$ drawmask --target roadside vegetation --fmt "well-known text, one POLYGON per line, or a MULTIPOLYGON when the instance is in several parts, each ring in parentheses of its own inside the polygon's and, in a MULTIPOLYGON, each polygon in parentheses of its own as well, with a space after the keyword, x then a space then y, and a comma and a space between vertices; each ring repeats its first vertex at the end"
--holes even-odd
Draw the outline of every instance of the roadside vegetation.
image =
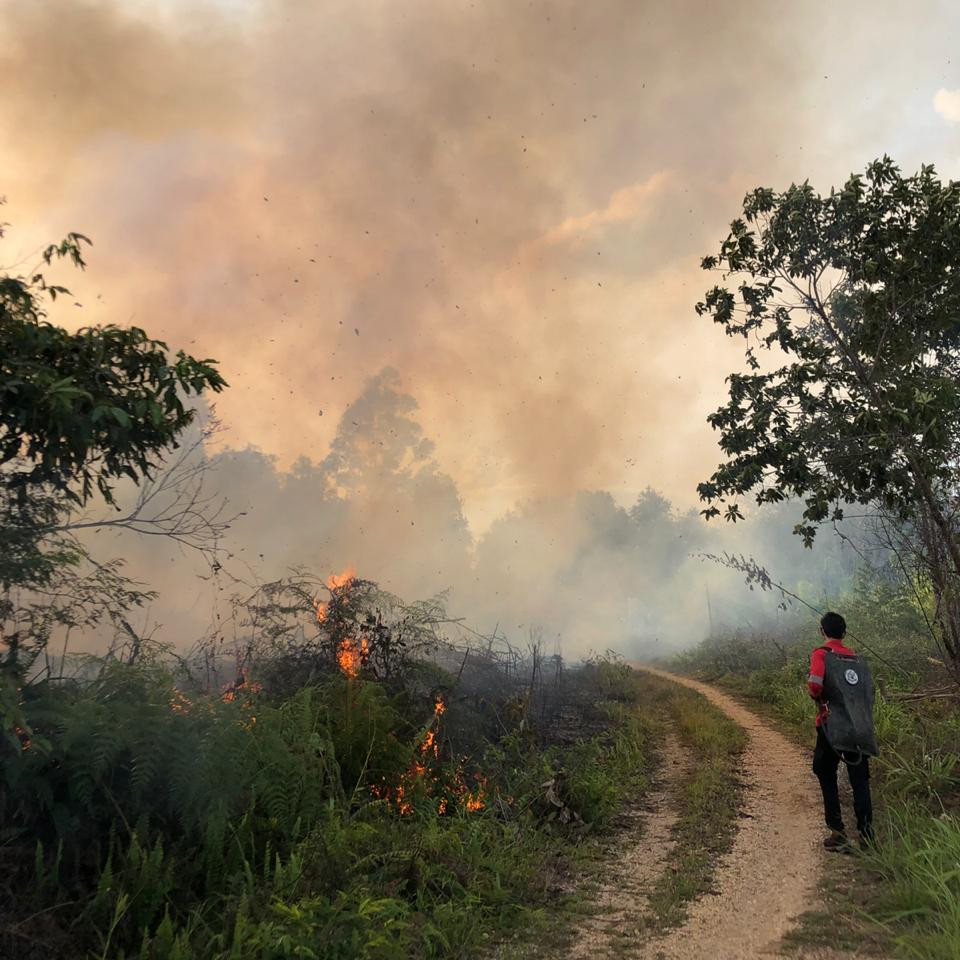
POLYGON ((85 663, 83 677, 36 682, 22 691, 17 749, 5 748, 2 767, 3 877, 1 942, 5 955, 23 957, 252 958, 443 957, 465 955, 523 925, 528 929, 564 887, 582 842, 605 828, 625 796, 636 797, 645 786, 654 744, 637 705, 641 689, 628 667, 607 661, 592 662, 564 677, 563 709, 584 733, 572 737, 552 726, 537 685, 509 684, 506 697, 458 686, 455 676, 431 663, 407 661, 402 683, 377 677, 371 652, 324 670, 321 656, 305 671, 301 647, 285 655, 248 656, 237 679, 205 689, 183 664, 172 664, 159 654, 85 663), (304 682, 289 680, 293 656, 304 682))

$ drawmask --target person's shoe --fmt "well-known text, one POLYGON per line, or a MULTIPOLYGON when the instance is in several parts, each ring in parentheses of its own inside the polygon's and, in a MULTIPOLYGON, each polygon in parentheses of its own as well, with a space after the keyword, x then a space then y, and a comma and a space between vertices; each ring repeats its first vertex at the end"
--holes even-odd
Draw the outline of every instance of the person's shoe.
POLYGON ((868 851, 874 848, 875 844, 875 835, 871 832, 869 833, 861 833, 859 837, 859 846, 862 851, 868 851))
POLYGON ((848 848, 848 840, 844 832, 833 830, 828 837, 824 839, 823 844, 824 848, 829 851, 840 852, 845 852, 848 848))

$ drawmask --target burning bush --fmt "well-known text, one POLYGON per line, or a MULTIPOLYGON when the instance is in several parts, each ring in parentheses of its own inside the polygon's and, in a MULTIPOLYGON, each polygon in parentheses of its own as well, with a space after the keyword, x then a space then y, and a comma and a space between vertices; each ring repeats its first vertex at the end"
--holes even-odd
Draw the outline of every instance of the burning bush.
POLYGON ((600 663, 572 672, 531 642, 525 655, 498 637, 478 637, 447 618, 439 601, 407 605, 350 572, 322 582, 301 575, 260 589, 237 604, 232 618, 190 658, 173 662, 141 650, 136 663, 91 663, 83 679, 32 690, 23 701, 21 726, 31 729, 32 747, 0 755, 0 810, 9 842, 0 909, 25 918, 15 934, 0 933, 0 953, 23 936, 64 959, 95 954, 161 960, 193 955, 254 960, 279 938, 316 957, 445 956, 474 942, 482 921, 542 895, 543 883, 533 875, 571 829, 606 818, 645 762, 645 730, 616 714, 614 701, 637 697, 622 667, 600 663), (416 933, 433 925, 443 932, 431 947, 416 933), (230 626, 238 642, 225 641, 230 626))
POLYGON ((405 688, 410 672, 444 641, 438 629, 446 620, 440 599, 407 605, 371 581, 359 578, 349 569, 322 581, 303 572, 262 586, 249 595, 234 597, 231 618, 201 644, 195 659, 207 676, 207 686, 218 681, 224 656, 236 657, 241 664, 253 668, 268 694, 280 696, 321 681, 341 671, 381 682, 394 691, 405 688), (227 639, 230 631, 235 635, 232 644, 227 639))

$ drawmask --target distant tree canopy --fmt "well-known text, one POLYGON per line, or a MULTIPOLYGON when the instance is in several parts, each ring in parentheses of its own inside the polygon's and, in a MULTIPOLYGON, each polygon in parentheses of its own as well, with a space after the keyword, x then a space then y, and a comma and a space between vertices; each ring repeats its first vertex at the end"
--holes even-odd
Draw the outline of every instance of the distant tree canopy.
MULTIPOLYGON (((960 414, 960 183, 939 181, 931 165, 908 177, 886 156, 823 197, 806 182, 779 193, 762 187, 745 196, 742 218, 734 220, 718 254, 703 258, 703 269, 722 271, 723 281, 709 291, 696 310, 750 343, 746 350, 747 372, 730 374, 728 402, 708 418, 728 458, 698 490, 706 516, 741 517, 738 499, 751 492, 759 503, 799 497, 806 507, 796 531, 810 544, 821 521, 842 518, 845 503, 870 504, 894 519, 919 524, 925 532, 931 576, 955 581, 960 574, 960 543, 956 521, 956 479, 960 414)), ((960 643, 960 600, 946 584, 938 599, 954 610, 953 643, 960 643)))
MULTIPOLYGON (((150 339, 142 328, 113 326, 85 327, 74 334, 47 321, 39 300, 44 293, 52 298, 67 292, 63 287, 47 285, 41 273, 30 277, 0 276, 0 464, 5 466, 1 481, 10 489, 25 490, 32 485, 51 487, 77 503, 86 502, 95 490, 112 503, 112 482, 123 475, 137 482, 149 474, 159 455, 176 446, 178 436, 192 420, 195 412, 185 404, 189 397, 207 390, 220 391, 226 384, 211 360, 198 360, 180 351, 171 359, 166 343, 150 339)), ((90 241, 73 232, 58 246, 50 246, 43 255, 48 265, 53 257, 69 257, 79 268, 84 266, 81 245, 90 241)))

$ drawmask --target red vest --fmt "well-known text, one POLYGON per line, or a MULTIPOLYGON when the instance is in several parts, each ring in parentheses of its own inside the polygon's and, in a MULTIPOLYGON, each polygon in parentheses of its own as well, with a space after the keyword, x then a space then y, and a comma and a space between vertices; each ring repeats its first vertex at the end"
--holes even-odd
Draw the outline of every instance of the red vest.
POLYGON ((816 700, 818 709, 816 719, 816 726, 819 727, 828 710, 827 705, 820 700, 823 688, 826 652, 824 646, 837 654, 853 655, 854 651, 844 645, 843 641, 835 639, 828 639, 823 646, 819 647, 812 652, 808 682, 808 687, 811 697, 816 700))

